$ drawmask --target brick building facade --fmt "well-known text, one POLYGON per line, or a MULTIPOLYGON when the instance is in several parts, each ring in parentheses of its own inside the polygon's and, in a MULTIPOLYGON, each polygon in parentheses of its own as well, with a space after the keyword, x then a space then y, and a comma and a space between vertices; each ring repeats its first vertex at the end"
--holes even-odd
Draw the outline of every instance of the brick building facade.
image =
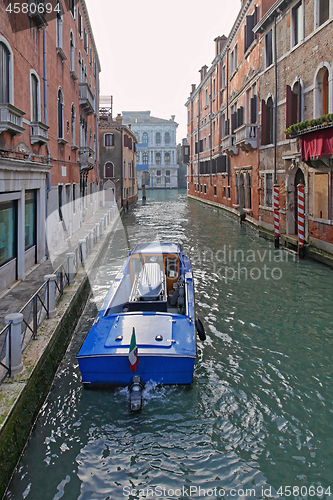
POLYGON ((314 150, 310 157, 302 153, 302 143, 307 140, 308 146, 333 139, 333 124, 322 125, 321 121, 330 121, 330 117, 320 121, 320 117, 333 113, 332 57, 333 51, 332 37, 333 33, 333 4, 328 0, 310 0, 291 2, 279 1, 275 3, 254 29, 259 34, 260 54, 261 121, 262 125, 259 168, 260 174, 260 223, 271 230, 273 224, 272 185, 275 181, 279 184, 280 200, 280 227, 283 234, 297 236, 298 230, 297 184, 302 183, 305 187, 305 237, 307 241, 324 250, 333 253, 332 174, 332 146, 326 151, 314 150), (296 126, 293 134, 285 134, 286 129, 292 125, 307 122, 308 128, 298 131, 296 126), (267 59, 271 50, 272 60, 267 59), (272 47, 268 45, 270 38, 272 47))
POLYGON ((198 86, 192 85, 192 91, 186 105, 188 113, 188 140, 190 144, 190 157, 188 169, 188 194, 208 203, 216 203, 238 215, 242 215, 258 227, 273 231, 273 184, 279 184, 279 201, 280 233, 297 241, 298 222, 297 185, 302 182, 305 186, 305 236, 307 241, 322 249, 333 253, 332 174, 333 140, 333 114, 332 39, 333 3, 329 0, 265 0, 251 1, 242 0, 240 11, 228 37, 216 38, 216 56, 210 68, 204 67, 200 70, 201 80, 198 86))
POLYGON ((65 242, 98 207, 96 156, 98 151, 97 122, 99 78, 100 65, 87 10, 84 0, 60 0, 52 3, 53 12, 49 13, 38 13, 38 1, 29 2, 29 12, 25 12, 20 2, 18 13, 10 12, 4 1, 0 3, 0 164, 0 274, 1 290, 17 279, 22 279, 33 265, 44 260, 48 254, 52 257, 65 242))
POLYGON ((99 125, 99 146, 100 156, 99 163, 100 189, 104 191, 105 199, 107 204, 117 203, 119 207, 123 206, 127 207, 137 200, 138 192, 138 188, 136 176, 136 148, 137 140, 135 135, 131 129, 131 125, 127 126, 123 124, 121 115, 118 115, 113 121, 111 113, 105 113, 100 116, 99 125))

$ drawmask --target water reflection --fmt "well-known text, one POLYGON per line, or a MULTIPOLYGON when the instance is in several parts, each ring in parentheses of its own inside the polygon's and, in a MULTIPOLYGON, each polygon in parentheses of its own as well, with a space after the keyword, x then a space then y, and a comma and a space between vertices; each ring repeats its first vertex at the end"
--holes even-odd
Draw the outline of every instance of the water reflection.
POLYGON ((18 470, 13 479, 7 498, 48 499, 111 499, 147 497, 182 498, 202 498, 211 491, 214 498, 244 498, 241 490, 254 489, 256 498, 275 496, 280 486, 303 487, 302 496, 311 485, 329 487, 332 480, 331 432, 333 392, 332 384, 333 324, 330 313, 332 292, 331 270, 310 261, 294 262, 292 255, 274 262, 275 252, 271 244, 217 210, 186 199, 185 192, 155 191, 147 193, 147 202, 126 213, 112 241, 94 287, 94 296, 87 306, 65 358, 58 372, 48 400, 44 406, 18 470), (190 255, 195 274, 197 314, 206 323, 207 341, 199 344, 193 387, 155 387, 153 383, 145 389, 145 403, 141 414, 133 415, 128 410, 128 394, 125 388, 98 392, 83 390, 75 356, 114 277, 121 267, 130 249, 137 243, 154 239, 180 241, 190 255), (279 268, 279 279, 250 276, 250 269, 266 266, 279 268), (220 265, 237 268, 238 264, 247 270, 235 276, 218 271, 220 265), (222 262, 224 248, 238 251, 236 258, 222 262), (254 261, 246 261, 249 252, 256 256, 254 261))

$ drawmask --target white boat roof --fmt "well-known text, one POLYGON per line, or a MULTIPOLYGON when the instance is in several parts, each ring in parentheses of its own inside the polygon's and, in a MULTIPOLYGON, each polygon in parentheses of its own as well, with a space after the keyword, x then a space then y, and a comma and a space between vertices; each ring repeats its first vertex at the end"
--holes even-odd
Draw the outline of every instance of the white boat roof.
POLYGON ((179 243, 161 242, 153 242, 149 243, 142 243, 138 245, 132 250, 131 254, 141 253, 148 254, 168 254, 166 253, 176 254, 181 252, 181 247, 179 243))

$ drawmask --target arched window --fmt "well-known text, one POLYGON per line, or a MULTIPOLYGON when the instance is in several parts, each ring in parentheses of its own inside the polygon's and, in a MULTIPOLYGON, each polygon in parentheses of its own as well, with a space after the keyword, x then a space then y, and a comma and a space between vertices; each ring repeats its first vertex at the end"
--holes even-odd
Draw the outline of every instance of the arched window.
POLYGON ((107 146, 114 146, 114 134, 109 133, 104 135, 104 145, 107 146))
POLYGON ((323 100, 322 111, 322 115, 324 115, 328 114, 328 71, 326 68, 323 75, 323 82, 322 86, 323 100))
POLYGON ((73 18, 74 20, 76 16, 75 15, 75 4, 76 4, 75 0, 70 0, 69 4, 71 13, 73 18))
POLYGON ((61 1, 60 3, 59 0, 57 2, 57 11, 56 20, 57 22, 56 24, 57 48, 62 48, 63 44, 62 43, 62 27, 63 21, 62 10, 61 1))
POLYGON ((157 152, 155 157, 155 161, 156 165, 161 165, 161 153, 157 152))
POLYGON ((170 153, 168 152, 166 152, 164 156, 164 161, 165 165, 170 165, 170 153))
POLYGON ((262 104, 262 115, 261 138, 261 144, 264 145, 272 144, 274 140, 273 124, 274 120, 274 101, 271 95, 267 100, 267 104, 263 99, 262 104))
POLYGON ((8 49, 4 43, 0 41, 0 103, 9 103, 10 95, 10 53, 8 49))
POLYGON ((247 172, 245 176, 245 208, 251 209, 252 207, 252 202, 251 183, 251 176, 249 172, 247 172))
POLYGON ((72 31, 71 30, 70 37, 70 71, 73 72, 75 71, 75 51, 74 36, 72 31))
POLYGON ((301 82, 297 81, 292 88, 287 84, 286 91, 286 126, 287 128, 296 123, 301 122, 302 108, 301 104, 302 94, 302 89, 301 82))
POLYGON ((144 152, 142 156, 143 160, 143 164, 148 165, 148 153, 146 152, 144 152))
POLYGON ((64 124, 63 122, 64 118, 63 113, 64 101, 63 92, 61 88, 58 91, 58 138, 63 138, 64 136, 64 124))
POLYGON ((40 120, 39 115, 39 83, 37 78, 35 74, 31 74, 31 122, 36 122, 40 120))
POLYGON ((144 132, 142 137, 142 141, 143 143, 148 144, 148 134, 145 132, 144 132))
POLYGON ((236 174, 234 175, 235 189, 235 202, 238 206, 239 202, 239 192, 238 179, 238 175, 236 174))
POLYGON ((165 134, 165 143, 168 144, 169 144, 171 139, 170 136, 170 134, 171 133, 167 132, 165 134))
POLYGON ((109 162, 105 163, 105 168, 104 177, 107 178, 114 178, 114 164, 112 162, 109 162))
POLYGON ((161 142, 161 136, 160 132, 157 132, 156 135, 156 144, 160 144, 161 142))
POLYGON ((323 66, 318 72, 316 77, 315 88, 315 109, 314 118, 318 118, 329 113, 330 106, 329 93, 329 72, 327 67, 323 66))
POLYGON ((79 51, 78 55, 79 71, 79 83, 82 83, 83 81, 83 61, 81 56, 81 52, 79 51))
POLYGON ((75 145, 76 143, 76 129, 75 124, 76 116, 75 107, 74 103, 72 103, 71 110, 71 137, 72 145, 75 145))

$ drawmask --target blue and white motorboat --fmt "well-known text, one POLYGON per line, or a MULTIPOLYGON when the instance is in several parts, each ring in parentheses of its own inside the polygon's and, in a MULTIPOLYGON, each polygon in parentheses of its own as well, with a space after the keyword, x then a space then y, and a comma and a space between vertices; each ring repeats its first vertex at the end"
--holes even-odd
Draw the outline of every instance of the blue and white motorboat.
POLYGON ((201 339, 206 338, 201 322, 195 318, 193 277, 189 257, 182 252, 181 244, 153 242, 148 244, 140 244, 131 251, 122 269, 117 276, 77 356, 83 383, 87 386, 99 386, 103 385, 124 386, 133 384, 134 370, 136 378, 142 386, 150 380, 160 384, 191 384, 196 356, 196 328, 201 339), (130 351, 131 341, 135 343, 131 353, 135 362, 131 361, 130 351))

